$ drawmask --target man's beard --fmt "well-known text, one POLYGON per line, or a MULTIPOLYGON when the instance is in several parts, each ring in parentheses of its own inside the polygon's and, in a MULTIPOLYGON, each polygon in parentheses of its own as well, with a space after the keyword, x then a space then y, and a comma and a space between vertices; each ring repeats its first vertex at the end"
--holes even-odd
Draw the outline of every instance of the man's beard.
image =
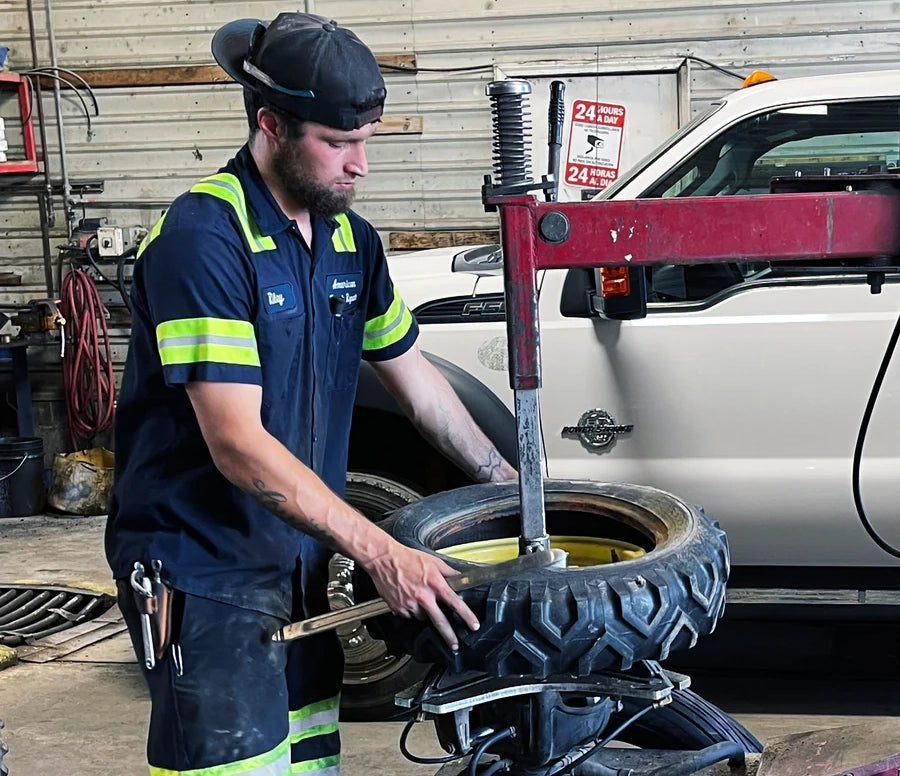
POLYGON ((319 183, 304 172, 304 154, 295 144, 286 143, 277 150, 272 159, 272 169, 280 185, 296 205, 307 210, 310 214, 328 218, 347 211, 355 198, 355 189, 343 190, 334 190, 319 183))

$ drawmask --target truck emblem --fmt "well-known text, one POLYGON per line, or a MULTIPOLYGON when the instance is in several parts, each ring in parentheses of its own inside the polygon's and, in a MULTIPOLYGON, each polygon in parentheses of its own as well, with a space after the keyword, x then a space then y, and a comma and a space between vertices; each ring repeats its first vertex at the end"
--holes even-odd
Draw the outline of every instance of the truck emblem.
POLYGON ((614 419, 605 410, 593 409, 584 413, 576 426, 567 426, 562 429, 562 436, 576 436, 580 437, 582 444, 593 450, 601 450, 611 446, 619 434, 631 432, 634 428, 633 424, 624 425, 616 424, 614 419))

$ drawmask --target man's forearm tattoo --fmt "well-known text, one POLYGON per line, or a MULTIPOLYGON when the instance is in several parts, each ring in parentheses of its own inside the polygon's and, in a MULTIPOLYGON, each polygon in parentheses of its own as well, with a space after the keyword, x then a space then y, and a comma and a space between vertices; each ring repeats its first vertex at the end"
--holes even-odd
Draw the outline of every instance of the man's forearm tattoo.
POLYGON ((418 427, 427 439, 464 470, 468 470, 477 482, 491 482, 497 473, 503 470, 504 460, 494 446, 490 447, 487 453, 487 460, 479 464, 472 460, 472 453, 466 452, 472 448, 474 424, 471 420, 465 427, 464 431, 454 427, 452 414, 441 408, 438 414, 438 420, 429 427, 418 427))
POLYGON ((474 476, 479 482, 491 482, 497 471, 499 471, 503 463, 503 459, 495 447, 491 447, 488 452, 488 458, 487 462, 481 464, 475 469, 474 476))
POLYGON ((309 524, 305 524, 301 529, 307 534, 311 536, 335 552, 340 552, 341 550, 336 540, 335 536, 328 531, 319 526, 309 524))
POLYGON ((280 517, 288 517, 282 505, 286 503, 287 498, 284 494, 266 487, 265 483, 258 479, 254 479, 253 484, 255 491, 252 495, 267 509, 280 517))
POLYGON ((292 515, 282 506, 287 502, 287 498, 284 494, 266 487, 265 483, 258 479, 253 479, 253 485, 256 491, 251 495, 263 506, 268 510, 290 525, 317 539, 332 549, 337 549, 337 543, 335 537, 328 531, 318 526, 303 522, 292 515))

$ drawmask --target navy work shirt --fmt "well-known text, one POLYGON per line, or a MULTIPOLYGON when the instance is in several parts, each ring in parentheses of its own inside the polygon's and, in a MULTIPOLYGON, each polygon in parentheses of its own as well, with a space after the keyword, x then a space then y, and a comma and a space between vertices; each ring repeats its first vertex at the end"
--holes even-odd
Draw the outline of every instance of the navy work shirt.
POLYGON ((340 495, 344 493, 350 424, 361 358, 386 360, 408 351, 417 336, 417 325, 390 282, 381 242, 373 227, 352 211, 332 219, 312 218, 312 251, 270 194, 246 145, 226 167, 178 198, 142 244, 134 272, 132 337, 116 411, 116 481, 106 537, 107 556, 116 579, 127 578, 136 561, 163 560, 164 578, 180 590, 284 617, 290 615, 291 581, 303 535, 266 510, 254 498, 226 480, 214 465, 183 384, 198 381, 244 383, 262 386, 262 421, 264 428, 340 495))

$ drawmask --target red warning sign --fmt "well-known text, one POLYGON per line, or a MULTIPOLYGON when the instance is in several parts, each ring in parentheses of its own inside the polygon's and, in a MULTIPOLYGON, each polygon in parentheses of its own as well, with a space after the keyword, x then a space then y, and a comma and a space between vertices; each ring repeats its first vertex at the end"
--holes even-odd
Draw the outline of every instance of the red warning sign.
POLYGON ((569 145, 564 180, 566 184, 595 189, 603 189, 612 183, 618 175, 626 110, 624 106, 604 103, 575 100, 573 107, 569 136, 569 145))

